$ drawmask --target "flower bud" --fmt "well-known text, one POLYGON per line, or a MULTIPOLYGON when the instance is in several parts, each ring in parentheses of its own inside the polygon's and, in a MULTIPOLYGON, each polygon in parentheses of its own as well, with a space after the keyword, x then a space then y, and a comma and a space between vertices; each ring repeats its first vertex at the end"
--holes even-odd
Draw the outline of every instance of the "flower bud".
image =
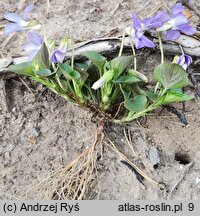
POLYGON ((187 55, 188 54, 184 54, 178 58, 177 63, 178 64, 183 67, 184 70, 186 70, 192 62, 192 60, 191 56, 187 55))
POLYGON ((111 80, 112 80, 114 73, 114 71, 112 70, 108 70, 110 71, 105 72, 103 76, 92 85, 92 87, 95 91, 96 90, 101 87, 106 83, 110 81, 111 80))

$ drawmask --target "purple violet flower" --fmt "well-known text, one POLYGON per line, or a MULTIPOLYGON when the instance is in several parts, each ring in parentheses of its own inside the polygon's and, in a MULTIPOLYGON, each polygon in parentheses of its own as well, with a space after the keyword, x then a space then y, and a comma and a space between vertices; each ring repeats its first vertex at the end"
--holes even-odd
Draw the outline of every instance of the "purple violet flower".
POLYGON ((39 25, 35 19, 31 20, 30 20, 28 15, 34 8, 34 4, 29 4, 24 10, 21 16, 17 15, 19 14, 7 12, 4 14, 4 18, 11 22, 5 26, 5 34, 8 35, 14 32, 17 32, 22 31, 28 29, 35 29, 35 30, 40 28, 41 27, 40 23, 39 25))
POLYGON ((37 35, 39 34, 33 32, 29 32, 28 35, 29 43, 28 43, 24 46, 24 50, 25 50, 29 57, 29 61, 31 61, 35 56, 41 47, 44 41, 43 40, 40 35, 37 35))
POLYGON ((62 63, 65 57, 68 47, 72 45, 72 40, 68 38, 63 38, 61 41, 60 45, 53 53, 50 59, 50 63, 51 62, 57 63, 60 62, 62 63))
POLYGON ((187 55, 188 54, 184 54, 178 58, 177 63, 178 64, 183 67, 184 70, 186 70, 192 62, 192 60, 191 56, 187 55))
POLYGON ((189 25, 189 21, 188 20, 182 13, 184 9, 184 8, 181 3, 176 3, 171 10, 172 16, 172 18, 161 26, 162 27, 157 28, 157 31, 166 31, 166 35, 165 36, 166 40, 176 40, 180 37, 180 33, 183 33, 187 35, 194 35, 196 31, 196 28, 192 26, 189 25))
MULTIPOLYGON (((141 20, 140 21, 137 17, 133 12, 132 17, 133 24, 131 33, 133 37, 134 42, 137 49, 143 48, 144 47, 148 47, 152 48, 154 47, 154 43, 144 35, 145 31, 149 30, 149 29, 161 27, 163 23, 168 21, 170 18, 170 17, 166 12, 160 11, 162 12, 158 12, 157 14, 150 18, 146 18, 141 20)), ((126 29, 129 30, 130 30, 130 27, 126 29)), ((129 32, 130 35, 130 31, 129 32)))
POLYGON ((63 62, 64 58, 65 58, 66 50, 67 49, 63 49, 59 47, 59 48, 56 49, 53 53, 50 59, 50 62, 58 63, 59 62, 63 62))

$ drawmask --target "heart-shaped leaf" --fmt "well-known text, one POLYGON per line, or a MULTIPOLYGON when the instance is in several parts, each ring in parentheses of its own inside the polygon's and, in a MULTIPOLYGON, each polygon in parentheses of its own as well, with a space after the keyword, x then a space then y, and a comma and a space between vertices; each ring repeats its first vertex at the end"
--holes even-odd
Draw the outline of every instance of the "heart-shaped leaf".
POLYGON ((86 57, 90 60, 91 60, 91 61, 98 69, 101 74, 101 71, 103 67, 106 62, 106 58, 97 52, 93 51, 85 51, 87 52, 82 52, 81 54, 86 57))
POLYGON ((75 69, 76 67, 78 71, 87 72, 88 68, 89 68, 90 64, 86 62, 84 63, 85 62, 81 63, 76 63, 75 65, 75 69))
POLYGON ((146 108, 147 104, 147 97, 144 95, 136 95, 136 96, 132 98, 130 92, 126 91, 126 90, 121 88, 122 92, 124 96, 124 105, 130 112, 135 113, 142 111, 146 108))
POLYGON ((88 71, 87 73, 89 66, 89 64, 85 63, 76 63, 75 67, 76 69, 80 74, 80 79, 77 80, 77 84, 78 83, 80 88, 82 88, 89 76, 88 71))
POLYGON ((180 88, 187 86, 189 83, 189 81, 186 72, 182 67, 177 64, 171 63, 173 64, 161 64, 157 66, 154 70, 154 76, 155 80, 161 84, 164 88, 164 92, 169 89, 173 89, 180 88))
POLYGON ((133 60, 133 56, 119 56, 121 57, 114 58, 114 59, 110 61, 110 68, 114 70, 115 72, 114 76, 114 80, 117 79, 128 66, 132 61, 133 60))
POLYGON ((63 72, 62 73, 66 79, 70 80, 75 79, 79 79, 80 77, 80 73, 77 71, 72 69, 72 68, 69 64, 63 63, 59 63, 58 65, 59 69, 63 72))
POLYGON ((20 75, 33 76, 34 76, 34 72, 32 67, 31 62, 24 62, 26 63, 21 63, 16 65, 12 65, 8 67, 7 66, 7 71, 10 71, 20 75))
POLYGON ((144 94, 151 100, 154 102, 158 100, 158 95, 155 93, 149 90, 143 90, 144 94))
POLYGON ((36 55, 32 61, 32 63, 33 67, 37 67, 36 66, 40 68, 40 69, 49 68, 50 66, 49 56, 49 52, 47 47, 45 43, 43 43, 43 44, 36 55))
POLYGON ((101 62, 106 60, 106 58, 97 52, 93 51, 85 51, 87 52, 83 52, 80 54, 86 57, 93 62, 101 62))
POLYGON ((51 70, 47 69, 42 69, 38 71, 35 71, 35 74, 45 77, 52 76, 50 75, 54 74, 51 70))
POLYGON ((182 92, 178 90, 174 90, 175 89, 171 90, 168 90, 165 95, 164 95, 160 98, 159 103, 162 105, 171 103, 175 102, 179 102, 186 101, 193 99, 194 97, 190 95, 187 95, 182 92))
POLYGON ((129 76, 123 76, 117 77, 119 78, 112 82, 117 83, 129 83, 129 84, 141 82, 141 79, 137 78, 138 77, 131 75, 127 75, 129 76))

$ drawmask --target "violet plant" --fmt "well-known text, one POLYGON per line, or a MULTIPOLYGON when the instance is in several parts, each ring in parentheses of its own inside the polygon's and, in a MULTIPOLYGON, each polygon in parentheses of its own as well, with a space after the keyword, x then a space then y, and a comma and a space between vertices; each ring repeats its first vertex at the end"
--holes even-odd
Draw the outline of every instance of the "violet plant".
POLYGON ((108 61, 104 56, 94 51, 83 52, 82 56, 86 57, 86 61, 76 62, 74 58, 75 54, 74 43, 72 39, 64 37, 61 41, 59 47, 55 49, 52 41, 44 39, 36 33, 32 32, 33 28, 29 26, 31 21, 26 15, 32 10, 33 6, 28 6, 21 17, 14 13, 10 14, 6 13, 4 17, 8 20, 13 22, 5 27, 6 34, 16 31, 31 30, 28 34, 29 39, 29 43, 23 47, 29 57, 29 61, 21 64, 9 66, 7 70, 15 73, 28 76, 32 79, 42 84, 71 102, 106 113, 112 114, 113 110, 113 106, 118 106, 123 103, 124 108, 119 119, 114 119, 114 122, 128 122, 145 115, 149 112, 163 105, 176 102, 191 100, 194 97, 183 93, 181 89, 189 84, 188 77, 186 71, 188 67, 192 62, 192 58, 187 53, 179 57, 175 57, 172 63, 164 63, 164 52, 162 46, 162 38, 169 40, 177 40, 181 34, 191 35, 195 34, 196 29, 190 25, 188 19, 182 14, 184 7, 180 4, 176 4, 171 11, 171 15, 163 11, 158 12, 154 16, 140 20, 135 14, 132 14, 132 24, 124 30, 122 40, 120 51, 118 56, 108 61), (161 64, 155 67, 154 72, 154 79, 157 83, 154 88, 148 87, 148 78, 137 70, 137 57, 135 49, 140 49, 145 47, 154 48, 154 42, 144 34, 149 30, 157 32, 161 53, 161 64), (122 55, 125 35, 129 36, 133 54, 128 56, 122 55), (71 59, 66 59, 66 53, 70 50, 72 54, 71 59))
POLYGON ((23 48, 28 56, 28 60, 31 61, 35 56, 41 47, 44 41, 43 40, 41 36, 36 33, 32 32, 29 32, 28 34, 29 42, 26 44, 25 44, 23 48))
POLYGON ((14 32, 18 32, 26 30, 37 30, 41 28, 41 26, 37 20, 35 19, 30 19, 28 15, 34 8, 34 4, 29 4, 24 10, 21 16, 16 13, 13 13, 7 12, 4 14, 4 18, 10 22, 5 27, 5 34, 8 35, 14 32))

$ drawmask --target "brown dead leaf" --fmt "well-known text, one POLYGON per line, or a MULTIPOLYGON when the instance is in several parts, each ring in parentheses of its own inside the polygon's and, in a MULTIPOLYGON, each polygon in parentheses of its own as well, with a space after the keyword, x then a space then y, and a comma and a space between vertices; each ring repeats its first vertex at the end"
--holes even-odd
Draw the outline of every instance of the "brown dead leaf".
POLYGON ((186 9, 181 13, 184 15, 188 18, 191 18, 193 16, 191 12, 187 9, 186 9))
POLYGON ((37 141, 35 137, 31 136, 28 138, 28 142, 34 145, 38 142, 37 141))

